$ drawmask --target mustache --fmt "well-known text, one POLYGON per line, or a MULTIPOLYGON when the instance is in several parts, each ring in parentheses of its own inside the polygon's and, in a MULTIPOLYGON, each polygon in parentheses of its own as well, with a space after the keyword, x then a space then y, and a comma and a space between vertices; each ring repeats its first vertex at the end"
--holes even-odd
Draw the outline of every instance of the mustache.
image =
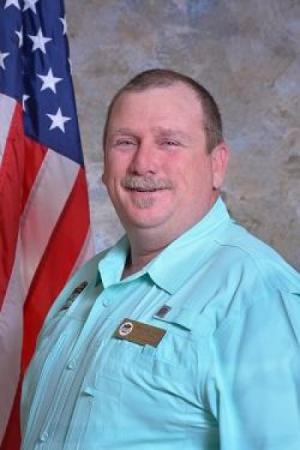
POLYGON ((151 176, 147 176, 127 175, 122 179, 121 183, 122 187, 128 189, 133 190, 137 190, 143 192, 161 190, 166 189, 170 189, 174 186, 170 180, 161 178, 155 178, 151 176))

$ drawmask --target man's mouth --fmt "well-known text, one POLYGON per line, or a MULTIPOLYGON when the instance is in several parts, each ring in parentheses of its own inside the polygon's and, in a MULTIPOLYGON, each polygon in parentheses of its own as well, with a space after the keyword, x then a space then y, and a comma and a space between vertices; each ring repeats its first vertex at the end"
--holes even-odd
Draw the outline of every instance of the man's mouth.
POLYGON ((125 188, 127 189, 134 192, 148 192, 150 193, 165 190, 165 188, 152 188, 136 187, 134 188, 130 187, 125 188))

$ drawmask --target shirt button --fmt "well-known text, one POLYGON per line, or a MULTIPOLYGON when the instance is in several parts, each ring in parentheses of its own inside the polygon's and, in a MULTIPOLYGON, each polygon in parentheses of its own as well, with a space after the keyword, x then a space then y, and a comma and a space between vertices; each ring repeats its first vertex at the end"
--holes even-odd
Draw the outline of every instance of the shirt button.
POLYGON ((41 433, 40 437, 40 441, 42 442, 46 442, 49 436, 49 433, 46 431, 45 431, 41 433))
POLYGON ((105 308, 106 307, 108 306, 110 301, 109 298, 105 297, 102 299, 102 304, 105 308))
POLYGON ((77 364, 76 363, 76 359, 75 361, 74 359, 70 361, 67 366, 68 369, 73 370, 76 368, 77 364))

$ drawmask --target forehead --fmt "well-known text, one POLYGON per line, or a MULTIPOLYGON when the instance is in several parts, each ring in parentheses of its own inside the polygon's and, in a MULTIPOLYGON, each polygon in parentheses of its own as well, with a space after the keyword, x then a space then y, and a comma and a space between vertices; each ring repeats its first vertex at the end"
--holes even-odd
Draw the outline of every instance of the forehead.
POLYGON ((122 93, 113 106, 109 122, 109 127, 116 125, 120 122, 126 122, 129 126, 131 122, 147 123, 153 125, 157 123, 161 123, 167 126, 189 123, 192 125, 194 122, 199 128, 199 122, 202 122, 202 109, 200 100, 193 89, 181 82, 177 82, 169 86, 159 87, 150 87, 142 91, 126 91, 122 93))

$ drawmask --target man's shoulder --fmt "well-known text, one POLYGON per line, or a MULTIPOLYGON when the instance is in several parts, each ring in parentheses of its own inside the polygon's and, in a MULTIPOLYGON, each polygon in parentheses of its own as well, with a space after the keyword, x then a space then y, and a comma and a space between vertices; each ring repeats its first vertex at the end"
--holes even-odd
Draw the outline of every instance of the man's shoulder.
POLYGON ((244 253, 244 257, 252 258, 273 259, 283 259, 275 249, 265 242, 259 238, 254 235, 241 225, 235 222, 236 221, 231 221, 225 233, 220 235, 215 239, 222 249, 222 247, 226 248, 229 251, 234 251, 235 250, 239 252, 241 257, 244 253))
POLYGON ((228 323, 228 330, 234 328, 234 324, 242 322, 250 310, 263 312, 264 308, 271 311, 278 309, 281 303, 286 304, 290 302, 292 306, 296 304, 299 311, 300 289, 300 274, 282 258, 277 251, 236 223, 232 222, 215 237, 215 250, 208 258, 206 264, 199 266, 193 279, 193 293, 185 302, 185 307, 193 310, 195 314, 195 323, 199 324, 202 316, 211 323, 212 329, 225 329, 228 323))
POLYGON ((262 278, 272 286, 288 290, 293 290, 295 285, 299 290, 300 282, 300 275, 275 249, 248 231, 242 226, 232 221, 225 234, 217 237, 216 241, 218 248, 217 254, 218 258, 226 262, 229 272, 232 270, 237 270, 246 276, 252 275, 253 279, 262 278))

